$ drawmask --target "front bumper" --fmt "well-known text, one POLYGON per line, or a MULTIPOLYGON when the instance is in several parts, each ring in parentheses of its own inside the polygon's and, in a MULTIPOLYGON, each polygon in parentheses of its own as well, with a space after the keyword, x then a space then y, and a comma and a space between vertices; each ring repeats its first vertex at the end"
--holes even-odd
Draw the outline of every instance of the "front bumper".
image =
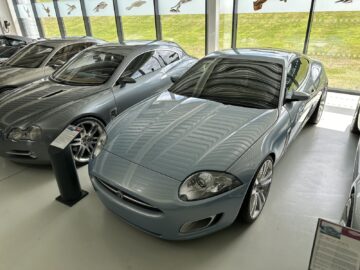
POLYGON ((14 142, 4 137, 0 139, 0 156, 15 162, 31 164, 50 164, 50 161, 48 153, 49 142, 41 140, 39 141, 22 141, 14 142))
POLYGON ((237 216, 246 193, 246 187, 242 186, 223 194, 204 200, 192 202, 187 202, 181 201, 178 197, 178 192, 181 182, 164 175, 145 168, 107 152, 103 151, 101 155, 95 160, 91 161, 89 165, 89 171, 92 183, 100 199, 106 207, 132 225, 154 236, 169 240, 184 240, 196 238, 213 233, 226 227, 232 224, 237 216), (114 189, 120 191, 120 196, 114 189))

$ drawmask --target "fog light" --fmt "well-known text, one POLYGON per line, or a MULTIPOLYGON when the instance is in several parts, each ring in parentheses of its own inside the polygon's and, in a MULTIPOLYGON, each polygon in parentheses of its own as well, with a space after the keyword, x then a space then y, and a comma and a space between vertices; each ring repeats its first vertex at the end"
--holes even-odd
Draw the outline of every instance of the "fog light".
POLYGON ((223 214, 216 214, 218 215, 208 217, 208 218, 203 219, 186 223, 181 226, 180 231, 182 233, 188 233, 199 230, 204 229, 205 229, 216 224, 220 219, 222 215, 223 214))

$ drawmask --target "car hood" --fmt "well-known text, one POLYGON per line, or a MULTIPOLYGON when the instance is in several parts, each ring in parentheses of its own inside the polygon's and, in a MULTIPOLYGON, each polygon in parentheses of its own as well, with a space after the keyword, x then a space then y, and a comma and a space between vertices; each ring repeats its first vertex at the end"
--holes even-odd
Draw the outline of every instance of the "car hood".
POLYGON ((277 109, 269 110, 248 108, 226 105, 204 99, 190 98, 165 92, 159 96, 145 101, 132 107, 113 121, 108 128, 108 139, 105 147, 106 151, 147 168, 181 181, 194 172, 204 170, 224 171, 234 163, 257 140, 274 124, 278 115, 277 109))
POLYGON ((4 65, 0 67, 0 89, 2 85, 3 86, 10 85, 8 86, 17 85, 22 85, 22 83, 27 81, 29 77, 30 78, 33 78, 35 74, 41 77, 43 76, 43 72, 41 68, 24 68, 12 67, 4 65))
POLYGON ((7 93, 0 95, 0 125, 7 127, 10 126, 21 126, 34 123, 40 119, 48 117, 52 113, 62 112, 64 109, 80 100, 93 95, 103 90, 103 87, 99 86, 74 86, 59 84, 47 79, 43 79, 23 87, 10 91, 7 93))

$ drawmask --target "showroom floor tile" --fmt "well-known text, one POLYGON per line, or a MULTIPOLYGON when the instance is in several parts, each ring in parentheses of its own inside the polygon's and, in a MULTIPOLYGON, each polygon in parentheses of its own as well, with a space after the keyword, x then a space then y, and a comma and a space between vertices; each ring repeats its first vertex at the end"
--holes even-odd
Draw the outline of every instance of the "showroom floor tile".
POLYGON ((53 200, 58 193, 54 177, 49 167, 23 166, 0 159, 0 269, 8 270, 17 269, 134 269, 236 269, 259 270, 267 269, 286 270, 300 270, 307 269, 316 224, 319 217, 335 221, 339 220, 351 182, 353 161, 358 138, 349 132, 349 127, 358 97, 330 93, 322 122, 315 126, 306 126, 275 169, 274 181, 268 201, 260 218, 251 226, 236 224, 218 233, 201 239, 185 242, 168 242, 154 238, 134 229, 106 210, 96 197, 88 179, 86 166, 79 170, 82 186, 91 193, 71 209, 53 200))

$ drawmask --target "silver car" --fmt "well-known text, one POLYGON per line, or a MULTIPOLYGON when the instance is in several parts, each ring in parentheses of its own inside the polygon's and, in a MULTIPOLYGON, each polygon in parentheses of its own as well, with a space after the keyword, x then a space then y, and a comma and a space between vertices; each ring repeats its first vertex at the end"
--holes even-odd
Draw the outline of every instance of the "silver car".
POLYGON ((35 42, 35 40, 30 38, 20 36, 12 35, 0 35, 0 63, 2 63, 17 52, 18 51, 25 46, 34 42, 35 42))
POLYGON ((274 166, 280 159, 286 149, 307 122, 318 123, 323 112, 327 91, 328 81, 322 64, 297 53, 257 49, 240 49, 213 53, 199 61, 167 91, 139 103, 118 116, 107 128, 107 135, 100 140, 89 164, 89 171, 94 188, 104 205, 133 225, 155 236, 171 240, 189 239, 206 235, 227 227, 238 217, 250 223, 256 220, 263 208, 269 193, 274 166))
POLYGON ((349 196, 342 216, 341 225, 353 228, 353 229, 360 230, 360 163, 359 165, 360 159, 360 139, 359 141, 356 152, 353 179, 354 181, 350 189, 349 196))
POLYGON ((0 66, 0 93, 11 90, 48 76, 79 52, 90 46, 104 42, 91 38, 71 38, 67 39, 55 39, 40 41, 29 45, 8 59, 4 64, 0 66))
POLYGON ((81 135, 72 142, 72 149, 75 160, 79 163, 87 163, 97 142, 103 135, 105 127, 112 119, 127 108, 142 100, 162 91, 172 86, 171 76, 180 76, 196 63, 196 59, 190 57, 176 44, 164 42, 144 42, 131 45, 112 44, 96 46, 87 49, 76 56, 50 77, 6 93, 0 96, 0 156, 19 162, 34 163, 49 163, 48 148, 49 144, 70 124, 83 128, 81 135))

